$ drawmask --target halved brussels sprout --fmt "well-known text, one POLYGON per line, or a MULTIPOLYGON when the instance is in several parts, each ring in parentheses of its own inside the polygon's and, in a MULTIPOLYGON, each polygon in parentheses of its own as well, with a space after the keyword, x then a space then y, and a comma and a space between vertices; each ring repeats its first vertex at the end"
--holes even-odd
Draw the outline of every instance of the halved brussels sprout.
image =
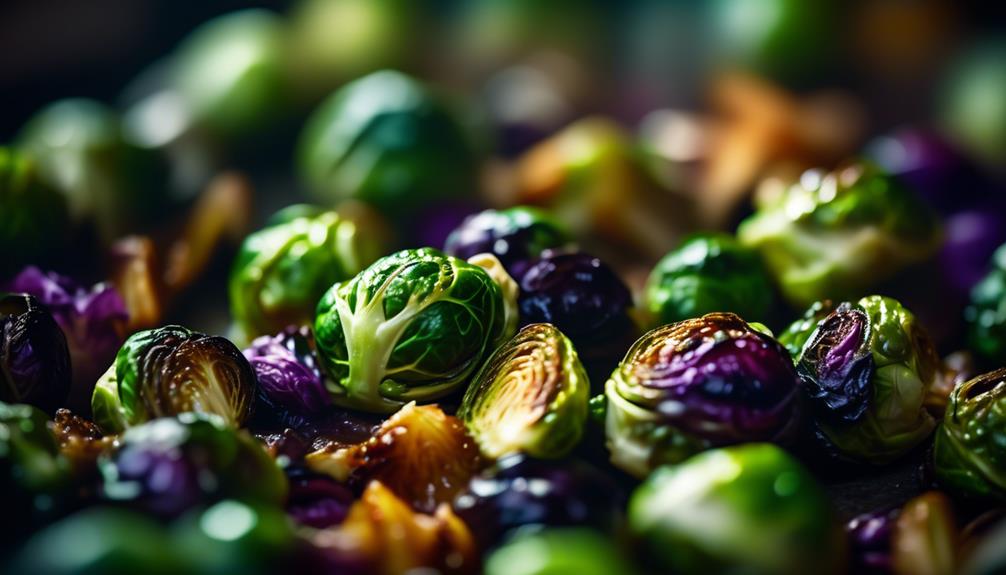
POLYGON ((241 426, 251 415, 257 387, 254 370, 234 344, 222 337, 205 335, 177 325, 138 332, 129 337, 120 349, 113 364, 97 383, 92 398, 92 409, 95 420, 106 432, 118 432, 151 419, 193 412, 217 415, 232 426, 241 426))
POLYGON ((321 201, 329 202, 349 198, 361 200, 374 206, 402 227, 414 227, 417 216, 425 210, 435 209, 441 201, 470 197, 476 188, 476 155, 461 124, 448 104, 422 83, 402 73, 387 70, 373 73, 347 84, 331 95, 309 118, 301 137, 299 153, 301 175, 321 201))
POLYGON ((976 498, 1006 501, 1006 421, 1002 414, 1006 404, 1006 367, 977 377, 959 385, 952 392, 945 416, 936 434, 933 456, 936 475, 940 483, 956 494, 976 498))
POLYGON ((997 249, 992 259, 991 268, 987 274, 972 290, 970 296, 970 304, 965 311, 965 318, 968 324, 969 346, 987 361, 1001 364, 1006 361, 1006 243, 997 249))
POLYGON ((5 255, 0 261, 0 277, 22 265, 50 260, 65 238, 68 221, 66 201, 60 193, 43 181, 34 162, 26 155, 14 149, 0 146, 0 212, 3 216, 0 220, 0 251, 5 255))
POLYGON ((644 477, 659 464, 680 462, 692 454, 713 447, 751 441, 787 441, 799 426, 801 415, 798 379, 786 350, 772 338, 731 313, 712 313, 702 317, 657 328, 644 335, 633 345, 607 382, 605 392, 607 402, 605 428, 612 463, 637 477, 644 477))
POLYGON ((260 443, 244 431, 233 429, 217 417, 184 412, 178 416, 154 420, 125 431, 113 451, 100 457, 97 465, 102 475, 101 496, 107 500, 127 503, 130 507, 165 517, 173 517, 198 505, 231 498, 274 505, 281 505, 286 493, 286 481, 282 472, 260 443))
POLYGON ((35 297, 24 294, 0 294, 0 401, 15 403, 27 403, 38 407, 51 414, 65 401, 71 385, 71 361, 65 336, 49 312, 35 297))
POLYGON ((327 474, 340 481, 366 484, 376 479, 419 511, 432 512, 442 503, 449 503, 457 492, 465 487, 481 466, 477 445, 457 418, 447 415, 438 406, 420 406, 410 403, 386 420, 367 441, 346 447, 332 445, 308 455, 306 461, 310 468, 327 474))
POLYGON ((585 426, 589 396, 589 380, 571 342, 556 327, 549 324, 528 325, 493 353, 468 387, 457 414, 475 438, 482 453, 494 459, 510 453, 526 453, 535 457, 554 458, 563 456, 579 442, 585 426))
POLYGON ((610 538, 592 530, 581 528, 567 528, 524 533, 514 538, 488 556, 485 565, 485 575, 550 575, 563 573, 568 574, 588 575, 633 574, 636 570, 617 549, 610 538))
POLYGON ((794 305, 807 306, 818 300, 860 297, 878 284, 908 266, 925 260, 938 249, 941 237, 937 218, 928 206, 888 175, 868 165, 857 164, 829 174, 816 170, 805 172, 799 181, 777 195, 761 201, 754 215, 743 221, 738 229, 738 238, 742 244, 760 251, 785 297, 794 305))
POLYGON ((324 369, 332 379, 326 382, 336 404, 371 412, 393 412, 410 401, 431 401, 456 391, 468 380, 492 349, 507 337, 504 299, 501 288, 484 269, 430 248, 401 251, 379 260, 351 280, 333 286, 319 302, 315 324, 315 332, 319 355, 324 369))
POLYGON ((818 438, 842 457, 878 464, 888 463, 909 451, 930 435, 936 423, 923 404, 934 382, 939 360, 929 336, 911 313, 894 299, 880 296, 868 296, 855 303, 843 303, 821 321, 796 358, 797 371, 810 398, 811 408, 818 438))
POLYGON ((230 273, 229 290, 232 316, 241 335, 247 340, 261 335, 275 333, 291 325, 310 325, 317 302, 332 284, 349 279, 379 258, 385 251, 387 231, 378 215, 361 206, 326 211, 308 206, 293 206, 277 214, 271 225, 248 236, 243 243, 230 273))
POLYGON ((517 206, 502 210, 486 210, 469 217, 448 236, 443 250, 450 255, 464 259, 483 253, 491 253, 497 257, 510 275, 519 279, 530 263, 548 249, 561 247, 569 241, 569 235, 556 220, 543 210, 529 206, 517 206))
POLYGON ((642 541, 648 554, 659 568, 684 575, 693 574, 745 572, 781 575, 843 573, 844 555, 841 534, 827 496, 807 471, 782 449, 770 444, 750 444, 713 450, 695 456, 680 465, 662 467, 651 475, 633 494, 628 509, 628 520, 631 532, 642 541))
POLYGON ((773 287, 758 254, 740 245, 733 237, 726 234, 702 234, 691 237, 661 259, 651 273, 646 288, 646 301, 649 312, 660 325, 695 318, 711 312, 733 312, 749 320, 765 321, 773 305, 773 287))

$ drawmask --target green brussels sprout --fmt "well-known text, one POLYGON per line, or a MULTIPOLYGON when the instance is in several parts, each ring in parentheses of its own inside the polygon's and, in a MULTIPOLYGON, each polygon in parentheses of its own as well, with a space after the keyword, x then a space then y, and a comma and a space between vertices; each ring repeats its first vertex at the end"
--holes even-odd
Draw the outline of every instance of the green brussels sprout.
POLYGON ((246 237, 231 271, 229 285, 231 312, 241 338, 249 340, 261 335, 277 333, 290 325, 307 325, 312 323, 317 302, 334 283, 351 278, 385 253, 386 235, 384 226, 375 214, 360 210, 327 211, 305 206, 292 206, 273 217, 274 223, 246 237))
POLYGON ((501 288, 484 269, 430 248, 401 251, 382 258, 352 279, 332 286, 319 303, 314 328, 321 364, 332 380, 326 383, 336 404, 372 412, 393 412, 411 401, 431 401, 458 390, 480 366, 488 354, 511 334, 506 331, 505 303, 501 288))
POLYGON ((880 296, 868 296, 855 303, 843 303, 820 322, 796 358, 797 372, 808 395, 818 438, 842 457, 883 465, 903 455, 926 439, 937 425, 925 406, 925 399, 936 378, 939 361, 932 342, 913 314, 894 299, 880 296))
POLYGON ((331 95, 308 120, 301 137, 299 153, 301 175, 321 201, 330 202, 352 197, 369 203, 402 226, 415 225, 417 214, 436 208, 442 202, 469 197, 476 189, 475 153, 462 126, 449 107, 430 90, 414 79, 397 72, 381 70, 346 85, 331 95))
POLYGON ((25 154, 12 148, 0 147, 0 212, 3 216, 0 220, 0 251, 4 256, 0 261, 0 277, 14 271, 27 264, 33 264, 51 258, 63 242, 68 223, 67 209, 65 198, 41 178, 34 162, 25 154))
POLYGON ((993 257, 991 270, 971 291, 969 304, 965 311, 965 318, 968 325, 968 336, 971 349, 988 361, 1001 364, 1006 362, 1006 243, 997 249, 993 257))
POLYGON ((826 298, 845 299, 863 296, 873 287, 910 265, 924 261, 940 246, 941 238, 937 217, 928 206, 888 175, 869 165, 857 164, 829 174, 816 170, 805 172, 798 181, 779 194, 760 201, 754 214, 740 224, 737 237, 742 244, 760 252, 783 294, 792 304, 803 307, 826 298))
POLYGON ((280 17, 266 10, 249 9, 223 15, 202 25, 188 36, 178 48, 171 69, 171 82, 181 99, 194 124, 205 128, 217 136, 235 137, 252 133, 277 118, 287 101, 286 55, 284 49, 284 23, 280 17))
POLYGON ((206 335, 175 325, 137 332, 128 338, 117 354, 113 364, 97 383, 92 398, 93 419, 107 432, 117 432, 155 418, 172 416, 187 412, 195 412, 219 416, 230 425, 241 426, 250 416, 256 393, 256 381, 254 371, 239 349, 223 337, 206 335))
POLYGON ((798 358, 804 346, 813 334, 820 322, 832 312, 835 308, 834 304, 829 300, 815 302, 807 309, 802 317, 792 323, 781 333, 777 339, 787 350, 794 359, 798 358))
POLYGON ((466 391, 457 415, 465 424, 486 456, 495 459, 510 453, 521 452, 535 457, 554 458, 563 456, 579 442, 585 426, 589 397, 589 380, 570 340, 551 324, 530 324, 491 355, 466 391))
POLYGON ((1006 403, 1006 367, 980 376, 958 385, 951 394, 944 419, 937 430, 933 454, 935 471, 939 482, 956 494, 1006 502, 1006 419, 1002 416, 1006 403))
POLYGON ((663 569, 684 575, 712 573, 794 574, 843 572, 844 554, 840 530, 826 495, 807 471, 782 449, 770 444, 748 444, 709 451, 695 456, 680 465, 658 468, 632 495, 628 509, 628 523, 631 531, 642 543, 653 561, 663 569))
POLYGON ((1006 41, 1001 38, 983 42, 971 48, 952 66, 950 74, 942 91, 940 120, 942 125, 955 140, 973 154, 994 166, 999 166, 1006 151, 1006 69, 1002 64, 1006 55, 1006 41))
POLYGON ((71 217, 76 221, 94 223, 102 240, 109 241, 125 232, 136 228, 137 219, 157 217, 165 199, 158 177, 162 166, 151 152, 138 148, 125 140, 119 118, 115 112, 99 102, 81 99, 71 99, 53 103, 37 113, 26 123, 18 137, 18 144, 36 160, 41 177, 65 196, 71 217))
POLYGON ((630 575, 636 572, 635 568, 623 557, 613 545, 610 539, 595 531, 583 528, 565 528, 523 533, 515 537, 489 555, 485 564, 485 575, 558 575, 574 573, 578 575, 630 575))
POLYGON ((773 288, 758 254, 740 245, 733 237, 726 234, 700 234, 687 239, 677 248, 661 259, 651 273, 646 288, 646 301, 649 311, 661 325, 698 317, 713 312, 733 312, 750 321, 765 320, 773 304, 773 288))

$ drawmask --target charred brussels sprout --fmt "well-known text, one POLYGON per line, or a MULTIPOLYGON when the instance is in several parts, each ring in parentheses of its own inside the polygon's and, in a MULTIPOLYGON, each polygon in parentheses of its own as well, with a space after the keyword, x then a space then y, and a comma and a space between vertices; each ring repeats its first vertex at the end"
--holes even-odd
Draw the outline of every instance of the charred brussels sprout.
POLYGON ((449 106, 428 88, 409 76, 394 71, 382 71, 371 74, 346 85, 331 95, 308 120, 300 141, 300 168, 303 177, 320 199, 328 202, 348 198, 359 199, 376 206, 382 213, 402 224, 413 224, 415 216, 426 210, 435 209, 440 202, 469 196, 475 189, 475 154, 460 123, 449 106))
POLYGON ((646 289, 646 300, 649 311, 661 325, 698 317, 711 312, 733 312, 750 321, 765 321, 773 303, 773 287, 758 255, 737 243, 731 236, 724 234, 695 235, 661 259, 650 275, 646 289))
POLYGON ((195 506, 228 498, 278 505, 282 503, 286 490, 286 482, 282 472, 258 441, 243 431, 233 429, 214 416, 185 413, 177 417, 158 419, 130 429, 123 433, 115 450, 99 458, 98 464, 102 477, 101 495, 107 500, 127 503, 130 507, 165 517, 173 517, 195 506))
POLYGON ((315 331, 321 363, 332 381, 326 382, 336 404, 371 412, 392 412, 410 401, 431 401, 458 390, 471 376, 494 347, 511 335, 505 332, 505 306, 501 289, 484 269, 429 248, 402 251, 383 258, 350 280, 333 286, 319 302, 315 324, 315 331))
POLYGON ((155 418, 177 415, 186 412, 195 412, 219 416, 230 425, 240 426, 250 417, 256 392, 255 374, 247 360, 233 344, 223 337, 206 335, 175 325, 139 332, 129 337, 120 349, 113 364, 97 383, 92 398, 92 409, 95 420, 106 432, 116 432, 155 418))
POLYGON ((448 236, 444 251, 453 256, 466 259, 481 253, 491 253, 499 259, 510 275, 519 279, 532 260, 538 258, 545 250, 560 247, 569 241, 569 237, 558 222, 541 209, 527 206, 518 206, 502 210, 486 210, 468 218, 448 236))
POLYGON ((828 175, 815 169, 804 173, 799 181, 775 196, 761 201, 755 213, 740 225, 737 235, 741 243, 760 252, 784 295, 794 305, 806 306, 818 300, 858 297, 907 266, 923 261, 939 249, 940 233, 936 216, 928 206, 890 176, 866 165, 854 165, 828 175))
POLYGON ((604 575, 615 574, 630 575, 637 572, 614 546, 610 538, 591 530, 570 528, 546 530, 541 532, 521 534, 488 556, 485 566, 485 575, 551 575, 563 573, 585 575, 604 575))
POLYGON ((0 294, 0 401, 15 403, 28 403, 51 413, 61 406, 70 390, 71 376, 70 357, 65 336, 48 311, 32 296, 24 294, 0 294))
POLYGON ((853 304, 844 302, 822 320, 796 359, 798 373, 809 397, 818 437, 841 457, 881 464, 894 460, 918 445, 930 434, 937 423, 923 406, 925 398, 934 381, 939 360, 929 337, 910 312, 893 299, 879 296, 868 296, 853 304))
POLYGON ((972 289, 970 304, 965 311, 965 318, 968 324, 970 347, 988 361, 1000 363, 1006 362, 1006 243, 997 249, 993 257, 992 268, 984 278, 972 289))
POLYGON ((476 439, 482 452, 490 458, 496 458, 509 453, 520 452, 543 458, 561 457, 574 447, 582 435, 587 416, 589 382, 572 343, 560 331, 550 324, 533 324, 526 327, 491 355, 466 392, 457 415, 466 425, 476 439))
POLYGON ((799 385, 790 357, 779 343, 731 313, 716 313, 655 329, 642 336, 629 350, 606 384, 605 394, 607 401, 605 427, 612 463, 633 475, 643 477, 659 464, 680 462, 696 452, 718 446, 751 441, 786 441, 796 430, 800 421, 799 385))
POLYGON ((1006 369, 999 369, 982 375, 958 385, 951 394, 945 417, 936 434, 934 453, 935 472, 939 481, 954 493, 977 498, 1006 501, 1006 421, 1002 414, 1006 404, 1006 369))
POLYGON ((25 154, 10 148, 0 147, 0 212, 3 216, 0 220, 0 250, 4 255, 0 263, 0 274, 4 274, 22 265, 52 258, 54 252, 61 244, 68 220, 65 198, 42 179, 34 162, 25 154))
POLYGON ((241 335, 247 338, 278 332, 290 325, 310 325, 318 300, 332 284, 349 279, 380 257, 385 251, 384 225, 375 214, 364 209, 349 209, 341 211, 327 211, 307 206, 291 206, 274 217, 274 224, 252 234, 245 239, 231 272, 229 286, 232 316, 241 335))
POLYGON ((633 494, 628 509, 629 529, 641 540, 652 559, 662 568, 684 575, 690 574, 740 572, 765 574, 840 573, 844 562, 841 535, 827 497, 810 474, 783 450, 771 444, 752 444, 719 449, 700 454, 679 465, 664 467, 655 472, 633 494))
POLYGON ((798 359, 804 346, 814 333, 821 321, 835 310, 835 306, 829 299, 813 303, 805 312, 802 317, 791 324, 779 335, 778 340, 787 350, 794 359, 798 359))
POLYGON ((291 327, 275 336, 263 336, 253 341, 251 346, 243 352, 255 373, 258 385, 258 393, 255 417, 265 423, 270 423, 276 420, 286 425, 296 426, 310 416, 318 414, 332 403, 326 387, 315 355, 313 336, 307 327, 295 328, 291 327))

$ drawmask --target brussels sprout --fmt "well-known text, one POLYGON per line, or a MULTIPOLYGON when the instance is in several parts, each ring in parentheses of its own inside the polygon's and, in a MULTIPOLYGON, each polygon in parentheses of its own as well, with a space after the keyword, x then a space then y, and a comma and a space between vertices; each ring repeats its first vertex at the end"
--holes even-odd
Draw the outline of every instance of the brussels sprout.
POLYGON ((351 82, 332 94, 309 118, 301 138, 299 154, 301 174, 320 200, 330 202, 347 198, 355 198, 371 204, 402 226, 410 227, 424 210, 436 209, 438 202, 470 196, 476 188, 475 154, 462 127, 445 102, 416 80, 398 72, 380 71, 351 82))
POLYGON ((114 287, 102 282, 87 289, 70 278, 51 272, 44 272, 33 265, 24 269, 3 288, 11 292, 26 293, 36 297, 50 312, 66 338, 69 350, 73 374, 73 381, 67 406, 75 411, 87 413, 95 381, 112 361, 123 340, 129 316, 122 298, 114 287))
MULTIPOLYGON (((967 295, 987 275, 989 265, 998 247, 1006 243, 1006 210, 992 206, 985 206, 961 211, 945 218, 944 223, 946 237, 939 259, 942 275, 941 280, 947 282, 954 291, 954 295, 967 295)), ((954 309, 954 313, 959 313, 959 309, 954 309)))
POLYGON ((791 360, 782 345, 733 314, 716 313, 651 330, 635 342, 607 382, 605 392, 607 403, 605 427, 612 464, 638 477, 644 477, 659 464, 679 462, 697 452, 713 447, 743 442, 771 440, 785 442, 798 427, 801 417, 798 380, 791 360))
POLYGON ((64 402, 70 389, 71 377, 71 361, 65 336, 49 312, 32 296, 24 294, 0 294, 0 401, 15 403, 28 403, 51 413, 64 402))
POLYGON ((798 359, 804 346, 811 337, 822 320, 834 311, 835 305, 829 300, 815 302, 807 309, 801 318, 792 323, 779 335, 778 340, 787 350, 794 359, 798 359))
POLYGON ((879 575, 891 573, 892 563, 891 553, 892 537, 894 526, 901 512, 900 507, 889 510, 870 512, 856 516, 846 524, 846 532, 850 550, 850 572, 875 574, 879 575))
POLYGON ((418 511, 433 512, 440 504, 450 502, 480 468, 481 464, 477 446, 458 419, 445 414, 436 406, 419 406, 409 403, 382 424, 367 441, 346 447, 334 444, 308 455, 306 459, 309 468, 328 474, 338 480, 366 484, 376 479, 418 511))
POLYGON ((290 564, 296 544, 292 527, 279 507, 272 501, 265 503, 233 500, 223 500, 205 509, 192 512, 172 524, 169 535, 170 543, 175 555, 182 557, 187 566, 178 572, 221 575, 229 573, 256 574, 264 575, 285 572, 303 572, 290 564))
POLYGON ((159 211, 164 203, 164 195, 158 185, 161 166, 154 155, 125 141, 117 114, 102 104, 91 100, 75 99, 56 102, 45 108, 27 122, 17 141, 36 160, 42 177, 65 196, 71 217, 76 221, 93 223, 103 240, 110 241, 124 232, 135 228, 139 217, 163 217, 159 211))
POLYGON ((333 572, 343 572, 391 575, 406 573, 424 567, 445 575, 467 573, 477 571, 475 546, 469 528, 444 504, 432 515, 417 513, 405 502, 397 498, 393 492, 377 481, 372 481, 367 487, 358 501, 353 504, 346 519, 340 526, 317 532, 311 540, 317 548, 328 556, 329 563, 339 566, 333 572), (347 564, 354 568, 347 569, 347 564))
POLYGON ((992 268, 988 273, 971 291, 971 301, 965 311, 965 318, 968 324, 968 335, 970 346, 978 355, 991 362, 1000 363, 1006 361, 1006 243, 996 250, 992 260, 992 268))
POLYGON ((999 166, 1006 149, 1006 71, 1001 64, 1006 56, 1006 42, 999 38, 973 46, 954 65, 943 89, 940 118, 943 126, 957 142, 975 155, 993 166, 999 166))
POLYGON ((485 575, 554 575, 561 574, 598 575, 621 574, 630 575, 637 572, 612 544, 611 539, 591 530, 570 528, 548 530, 537 533, 529 533, 520 535, 489 555, 485 564, 485 575))
POLYGON ((711 312, 733 312, 749 320, 765 321, 773 303, 773 288, 758 255, 737 243, 733 237, 725 234, 705 234, 693 236, 686 240, 676 249, 665 256, 652 271, 646 287, 646 300, 649 311, 661 325, 698 317, 711 312))
POLYGON ((186 412, 197 412, 219 416, 230 425, 240 426, 250 417, 256 392, 255 373, 241 352, 227 339, 191 331, 181 326, 172 325, 156 329, 138 332, 129 337, 118 352, 114 363, 96 385, 92 399, 92 410, 96 421, 106 432, 116 432, 155 418, 175 415, 186 412))
POLYGON ((505 332, 505 307, 501 289, 484 269, 429 248, 406 250, 384 257, 349 281, 334 285, 318 304, 315 331, 322 367, 333 380, 326 382, 336 404, 371 412, 392 412, 410 401, 430 401, 456 391, 468 380, 492 349, 511 334, 505 332))
POLYGON ((131 508, 139 509, 164 517, 173 517, 199 504, 230 498, 279 505, 285 497, 286 482, 282 472, 257 441, 245 432, 232 429, 216 416, 203 416, 193 413, 183 413, 176 417, 157 419, 129 429, 122 434, 115 450, 99 458, 98 464, 102 477, 101 495, 107 500, 128 503, 131 508))
POLYGON ((357 210, 325 211, 305 206, 292 206, 276 215, 271 225, 246 237, 231 271, 229 286, 231 313, 241 334, 247 338, 277 332, 291 325, 307 325, 311 323, 315 306, 327 289, 337 282, 347 280, 372 263, 384 253, 384 228, 375 214, 357 210))
POLYGON ((632 495, 628 509, 628 522, 631 530, 642 542, 654 561, 663 569, 682 574, 741 572, 770 574, 841 573, 844 560, 841 535, 827 497, 810 474, 782 449, 770 444, 751 444, 718 449, 700 454, 677 466, 666 466, 653 473, 632 495))
POLYGON ((286 469, 289 491, 285 508, 288 516, 297 524, 322 529, 340 524, 345 518, 354 499, 354 494, 345 486, 326 475, 315 473, 301 466, 293 466, 286 469))
POLYGON ((468 218, 447 237, 444 250, 447 254, 464 259, 483 253, 491 253, 498 258, 511 276, 520 278, 531 262, 548 249, 561 247, 569 241, 569 235, 558 222, 542 210, 528 206, 518 206, 502 210, 486 210, 468 218))
POLYGON ((475 438, 483 454, 490 458, 497 458, 508 453, 523 452, 537 457, 552 458, 563 456, 580 441, 586 420, 589 395, 589 381, 570 340, 551 324, 530 324, 495 351, 472 381, 463 398, 458 414, 475 438))
POLYGON ((978 376, 957 386, 951 394, 944 419, 936 434, 933 456, 937 479, 951 491, 960 495, 1002 501, 1006 501, 1006 451, 1004 437, 1004 421, 1000 414, 1006 403, 1006 368, 978 376))
POLYGON ((243 352, 256 375, 258 394, 255 412, 255 419, 270 422, 274 420, 295 425, 308 417, 315 415, 331 404, 331 399, 326 388, 315 356, 313 336, 307 327, 295 328, 291 327, 275 336, 263 336, 253 341, 251 346, 243 352))
POLYGON ((855 303, 843 303, 820 322, 796 359, 798 374, 809 396, 817 436, 841 457, 878 464, 887 463, 903 455, 927 438, 937 423, 924 407, 925 398, 935 379, 939 359, 929 337, 910 312, 894 299, 880 296, 868 296, 855 303))
POLYGON ((938 221, 930 208, 891 177, 868 165, 856 164, 828 175, 816 170, 805 172, 797 182, 777 197, 763 201, 754 214, 738 227, 738 238, 742 244, 760 251, 784 296, 794 305, 805 306, 822 299, 860 297, 872 287, 910 265, 923 261, 935 252, 940 244, 938 221))
POLYGON ((492 279, 500 288, 504 303, 504 332, 508 334, 516 333, 520 319, 518 307, 519 286, 504 268, 499 259, 491 253, 481 253, 468 258, 466 262, 483 268, 492 279))
POLYGON ((470 526, 482 549, 489 549, 499 544, 511 533, 537 526, 561 527, 586 526, 607 533, 614 533, 621 521, 625 499, 624 494, 613 480, 592 466, 577 460, 552 461, 535 459, 519 454, 514 454, 501 459, 492 467, 473 479, 465 490, 456 497, 453 507, 456 513, 470 526))
POLYGON ((33 161, 26 155, 16 150, 0 146, 0 213, 4 214, 0 222, 0 251, 5 255, 0 262, 0 276, 24 264, 50 259, 63 241, 68 222, 66 203, 64 197, 41 178, 33 161))
POLYGON ((223 15, 202 25, 189 35, 178 48, 171 69, 171 82, 195 124, 219 136, 233 138, 254 132, 276 119, 284 108, 288 95, 283 21, 268 10, 250 9, 223 15))

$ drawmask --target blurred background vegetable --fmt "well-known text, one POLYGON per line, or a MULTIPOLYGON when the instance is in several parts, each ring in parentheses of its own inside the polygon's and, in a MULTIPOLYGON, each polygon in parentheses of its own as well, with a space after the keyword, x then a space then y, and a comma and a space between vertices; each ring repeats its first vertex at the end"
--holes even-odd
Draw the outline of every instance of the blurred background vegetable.
POLYGON ((29 403, 52 414, 66 399, 71 387, 71 361, 66 338, 59 326, 44 306, 32 295, 0 293, 0 401, 15 403, 29 403))
POLYGON ((0 267, 0 274, 12 273, 20 266, 30 263, 49 263, 58 257, 57 252, 66 240, 68 221, 66 202, 58 192, 41 178, 35 161, 16 149, 0 147, 0 210, 4 215, 0 225, 0 249, 5 254, 0 267))

